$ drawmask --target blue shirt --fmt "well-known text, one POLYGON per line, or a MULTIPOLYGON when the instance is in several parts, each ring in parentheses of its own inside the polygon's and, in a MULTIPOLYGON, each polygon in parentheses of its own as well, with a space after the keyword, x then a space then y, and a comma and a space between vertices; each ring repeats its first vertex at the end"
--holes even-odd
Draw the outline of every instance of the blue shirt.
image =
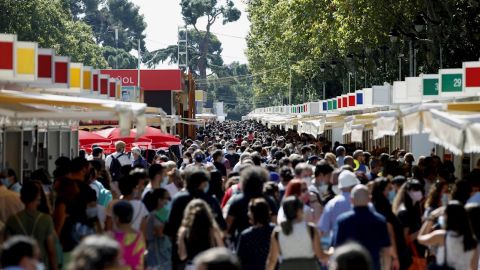
POLYGON ((351 210, 352 208, 351 200, 350 196, 350 192, 342 192, 342 194, 337 195, 326 204, 323 212, 317 225, 317 226, 322 233, 327 234, 332 231, 338 216, 342 214, 351 210))
POLYGON ((349 241, 355 241, 367 249, 371 255, 375 270, 380 270, 380 253, 382 248, 389 247, 391 244, 387 228, 387 224, 385 218, 381 215, 371 210, 367 207, 356 207, 352 210, 339 216, 335 225, 332 241, 333 246, 337 247, 349 241))
POLYGON ((473 193, 475 194, 471 196, 467 202, 468 203, 480 203, 480 192, 475 192, 477 193, 473 193))

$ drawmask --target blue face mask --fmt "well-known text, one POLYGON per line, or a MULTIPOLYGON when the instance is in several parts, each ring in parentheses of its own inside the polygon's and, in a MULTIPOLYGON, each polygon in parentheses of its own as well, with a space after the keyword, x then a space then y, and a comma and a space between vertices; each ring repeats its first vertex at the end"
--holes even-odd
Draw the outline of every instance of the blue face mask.
POLYGON ((448 194, 444 194, 446 193, 442 194, 442 196, 441 201, 443 206, 447 206, 449 201, 449 199, 448 194))
POLYGON ((0 179, 0 180, 4 186, 6 186, 8 188, 10 184, 9 179, 7 178, 4 178, 0 179))
POLYGON ((437 221, 440 227, 442 228, 446 228, 445 219, 445 218, 443 215, 438 217, 438 221, 437 221))
POLYGON ((167 185, 168 185, 169 178, 167 177, 169 176, 164 176, 162 180, 161 187, 163 188, 167 185))
POLYGON ((209 182, 207 182, 207 184, 204 188, 204 190, 203 188, 204 193, 208 193, 209 189, 209 182))
POLYGON ((170 212, 172 205, 172 200, 169 200, 165 206, 163 207, 166 209, 170 212))
POLYGON ((396 194, 395 190, 391 189, 393 190, 389 191, 388 196, 388 200, 391 202, 389 203, 393 203, 394 200, 396 196, 396 194))

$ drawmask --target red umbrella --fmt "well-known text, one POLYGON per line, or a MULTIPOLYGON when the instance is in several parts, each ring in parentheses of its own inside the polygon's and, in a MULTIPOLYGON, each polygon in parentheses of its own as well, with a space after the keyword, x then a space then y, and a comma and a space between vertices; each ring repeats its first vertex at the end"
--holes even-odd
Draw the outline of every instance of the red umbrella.
POLYGON ((144 142, 151 143, 152 140, 144 137, 136 138, 136 134, 132 132, 130 132, 129 136, 121 136, 120 128, 109 128, 107 129, 106 129, 94 131, 95 134, 99 135, 104 138, 110 139, 113 142, 118 141, 122 141, 126 143, 126 144, 130 144, 136 142, 144 142))
POLYGON ((84 146, 95 144, 103 144, 107 143, 110 144, 111 140, 97 134, 82 130, 78 130, 78 137, 79 143, 81 147, 84 146))
MULTIPOLYGON (((177 138, 173 135, 166 133, 163 132, 159 129, 151 127, 146 127, 145 132, 142 136, 141 138, 147 138, 152 140, 152 144, 155 148, 162 147, 168 147, 172 145, 177 145, 181 143, 181 140, 177 138)), ((136 135, 137 133, 136 129, 132 129, 131 132, 136 135)))

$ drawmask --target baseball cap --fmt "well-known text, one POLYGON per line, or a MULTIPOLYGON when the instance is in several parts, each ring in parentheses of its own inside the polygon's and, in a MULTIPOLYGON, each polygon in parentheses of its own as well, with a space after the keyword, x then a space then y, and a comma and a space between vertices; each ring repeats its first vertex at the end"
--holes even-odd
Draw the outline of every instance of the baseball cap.
POLYGON ((339 189, 351 187, 361 183, 360 182, 354 173, 350 171, 346 170, 342 172, 341 172, 339 176, 338 183, 339 181, 338 187, 339 189))

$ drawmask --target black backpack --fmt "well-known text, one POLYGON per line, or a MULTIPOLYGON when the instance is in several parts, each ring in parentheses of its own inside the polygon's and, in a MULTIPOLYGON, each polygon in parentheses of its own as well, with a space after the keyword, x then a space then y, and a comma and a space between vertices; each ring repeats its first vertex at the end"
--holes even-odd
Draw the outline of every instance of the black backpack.
POLYGON ((116 157, 112 154, 111 157, 112 159, 110 164, 109 171, 111 175, 112 179, 112 181, 117 181, 122 177, 121 172, 121 168, 122 166, 119 160, 117 159, 119 158, 123 155, 125 154, 123 153, 122 153, 116 157))

